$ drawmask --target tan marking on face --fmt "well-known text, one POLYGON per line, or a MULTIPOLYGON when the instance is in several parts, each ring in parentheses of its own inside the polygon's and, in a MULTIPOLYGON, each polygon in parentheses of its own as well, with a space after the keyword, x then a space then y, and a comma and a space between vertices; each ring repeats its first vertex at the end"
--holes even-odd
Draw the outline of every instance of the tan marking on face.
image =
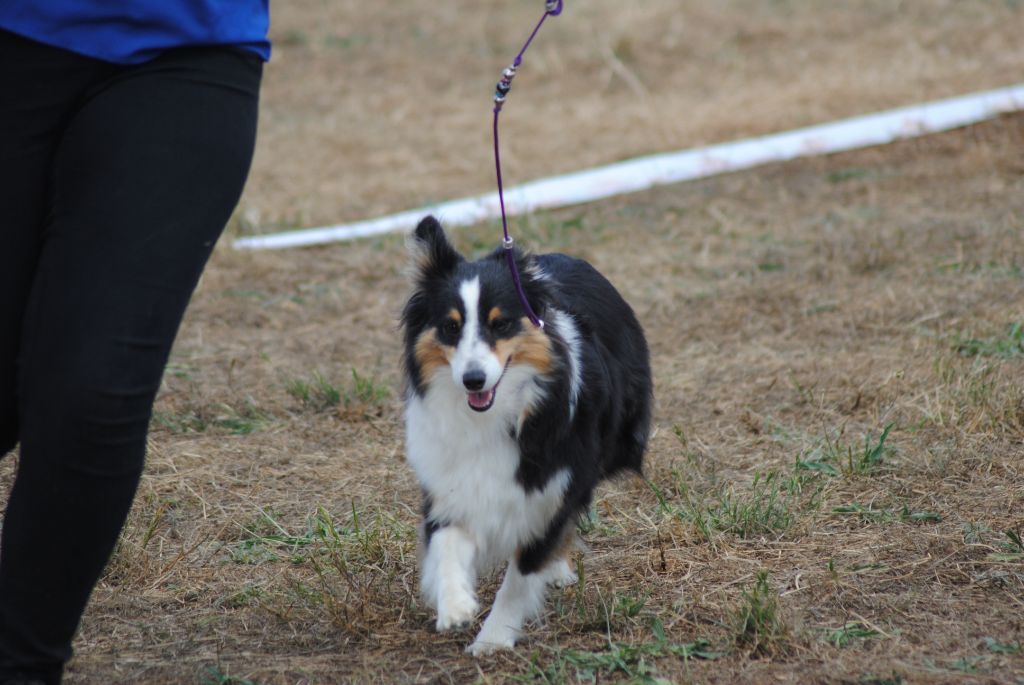
POLYGON ((414 353, 420 368, 423 380, 428 382, 440 368, 449 365, 450 355, 454 353, 454 349, 441 344, 437 341, 434 329, 429 329, 419 336, 415 344, 414 353))
POLYGON ((491 325, 502 315, 502 311, 499 307, 495 306, 490 311, 488 315, 488 324, 491 325))
MULTIPOLYGON (((524 317, 522 320, 523 332, 511 338, 498 340, 494 346, 494 351, 503 369, 506 365, 517 364, 524 364, 532 366, 540 373, 544 374, 550 372, 553 366, 550 339, 524 317)), ((518 424, 520 428, 533 412, 533 406, 526 406, 520 415, 518 424)))
POLYGON ((462 326, 462 316, 458 309, 452 308, 447 316, 462 326))
MULTIPOLYGON (((523 317, 523 332, 508 340, 499 342, 499 350, 502 342, 511 343, 512 349, 509 353, 513 364, 526 364, 532 366, 543 374, 551 371, 553 365, 550 339, 538 328, 533 325, 528 319, 523 317)), ((506 359, 505 355, 499 355, 506 359)))
POLYGON ((494 352, 498 359, 500 365, 504 369, 510 358, 515 353, 517 345, 517 338, 510 339, 500 339, 495 342, 494 347, 494 352))

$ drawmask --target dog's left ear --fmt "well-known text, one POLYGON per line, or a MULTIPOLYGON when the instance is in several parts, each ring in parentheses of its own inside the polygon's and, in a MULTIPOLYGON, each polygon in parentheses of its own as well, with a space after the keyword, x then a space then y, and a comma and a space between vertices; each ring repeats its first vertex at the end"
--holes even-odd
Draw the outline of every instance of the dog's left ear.
MULTIPOLYGON (((528 300, 535 313, 542 318, 551 294, 545 276, 535 254, 516 247, 514 251, 515 260, 521 283, 528 300)), ((499 259, 504 269, 507 263, 503 248, 498 248, 495 252, 495 256, 499 259)))
POLYGON ((443 229, 437 219, 432 216, 428 216, 420 221, 412 235, 409 246, 410 251, 417 276, 422 279, 429 279, 437 277, 442 277, 452 272, 463 259, 447 240, 443 229))

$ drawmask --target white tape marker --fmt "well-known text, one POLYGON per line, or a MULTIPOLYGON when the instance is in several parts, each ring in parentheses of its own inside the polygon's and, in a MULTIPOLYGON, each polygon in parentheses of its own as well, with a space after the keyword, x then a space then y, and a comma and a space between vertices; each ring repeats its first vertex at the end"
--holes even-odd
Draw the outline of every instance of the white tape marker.
MULTIPOLYGON (((1024 84, 1016 86, 900 108, 776 134, 677 152, 652 155, 592 169, 534 181, 506 190, 506 207, 510 215, 583 203, 666 184, 706 177, 800 157, 825 154, 878 145, 973 124, 1006 113, 1024 110, 1024 88, 1024 84)), ((378 218, 340 225, 241 238, 232 243, 237 249, 275 249, 315 245, 412 229, 425 214, 435 214, 448 226, 469 225, 501 216, 496 192, 484 195, 441 203, 378 218)))

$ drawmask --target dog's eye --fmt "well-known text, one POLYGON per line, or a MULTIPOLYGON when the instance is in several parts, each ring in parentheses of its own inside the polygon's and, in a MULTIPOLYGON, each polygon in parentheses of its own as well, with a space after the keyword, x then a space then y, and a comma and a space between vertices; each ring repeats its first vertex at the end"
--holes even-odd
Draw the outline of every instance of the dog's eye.
POLYGON ((454 337, 459 334, 461 327, 460 323, 454 319, 448 318, 442 325, 441 330, 443 335, 447 337, 454 337))
POLYGON ((512 319, 497 319, 492 324, 492 331, 497 335, 504 335, 510 333, 514 327, 514 323, 512 319))

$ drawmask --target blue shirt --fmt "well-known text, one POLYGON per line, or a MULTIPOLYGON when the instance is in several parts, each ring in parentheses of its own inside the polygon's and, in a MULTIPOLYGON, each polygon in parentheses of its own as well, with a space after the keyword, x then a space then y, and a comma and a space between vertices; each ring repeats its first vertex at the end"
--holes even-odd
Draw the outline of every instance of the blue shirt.
POLYGON ((252 50, 266 61, 270 56, 268 0, 0 0, 0 28, 46 44, 107 61, 124 64, 137 64, 153 58, 169 48, 205 45, 229 45, 252 50))

